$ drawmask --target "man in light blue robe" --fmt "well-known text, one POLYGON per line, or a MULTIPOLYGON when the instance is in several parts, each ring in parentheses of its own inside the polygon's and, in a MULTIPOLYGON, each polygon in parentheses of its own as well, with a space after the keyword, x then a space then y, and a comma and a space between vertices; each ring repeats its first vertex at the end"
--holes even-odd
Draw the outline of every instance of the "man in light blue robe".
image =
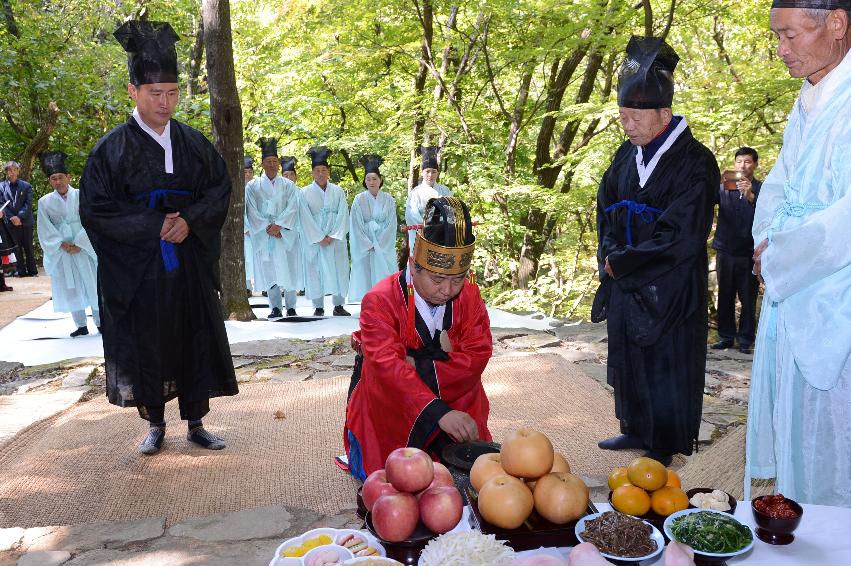
POLYGON ((757 336, 749 406, 745 498, 749 498, 751 478, 776 478, 776 491, 800 502, 851 507, 851 285, 851 119, 851 67, 849 19, 851 0, 775 0, 770 24, 779 41, 778 54, 795 78, 806 78, 789 118, 779 158, 762 186, 753 225, 755 273, 765 281, 765 293, 757 336))
POLYGON ((277 153, 277 140, 264 138, 259 143, 263 153, 262 165, 264 173, 252 181, 246 188, 246 225, 250 235, 253 254, 254 279, 255 287, 267 291, 271 309, 268 319, 281 319, 281 291, 285 290, 285 303, 288 316, 295 316, 296 293, 302 286, 302 271, 299 241, 300 191, 296 185, 278 174, 279 164, 277 153))
POLYGON ((357 195, 352 204, 350 216, 350 247, 352 263, 349 292, 349 301, 357 302, 378 282, 390 275, 399 271, 396 254, 396 240, 397 228, 396 201, 392 196, 381 190, 383 180, 379 168, 382 161, 378 156, 368 156, 362 159, 365 174, 363 184, 366 190, 357 195))
POLYGON ((349 227, 349 213, 346 195, 342 188, 330 182, 329 149, 320 146, 312 148, 308 153, 311 157, 313 182, 302 189, 300 219, 304 269, 305 295, 315 304, 314 316, 324 316, 324 295, 331 294, 334 307, 333 312, 334 316, 351 316, 343 307, 349 286, 349 261, 346 237, 349 227))
MULTIPOLYGON (((441 196, 452 196, 450 189, 446 186, 437 182, 439 175, 438 148, 433 146, 421 146, 422 162, 421 170, 422 174, 422 182, 410 191, 406 202, 405 215, 406 225, 411 226, 423 224, 423 216, 426 205, 431 198, 437 198, 441 196)), ((408 230, 409 253, 412 257, 417 230, 408 230)))
POLYGON ((51 152, 40 155, 41 166, 54 191, 40 198, 38 202, 37 225, 38 238, 44 255, 44 268, 51 277, 52 299, 55 312, 70 312, 77 329, 69 335, 75 337, 89 334, 85 309, 91 307, 95 325, 100 329, 100 314, 98 308, 97 279, 97 257, 87 234, 80 221, 79 208, 79 190, 68 185, 70 180, 65 162, 67 155, 62 152, 51 152))
MULTIPOLYGON (((246 278, 246 289, 250 297, 254 289, 253 258, 253 251, 251 247, 251 240, 248 225, 247 214, 244 217, 244 266, 246 278)), ((249 184, 254 178, 253 159, 248 156, 244 156, 244 174, 245 192, 244 196, 247 196, 247 188, 249 184)), ((245 204, 247 199, 243 199, 245 204)))

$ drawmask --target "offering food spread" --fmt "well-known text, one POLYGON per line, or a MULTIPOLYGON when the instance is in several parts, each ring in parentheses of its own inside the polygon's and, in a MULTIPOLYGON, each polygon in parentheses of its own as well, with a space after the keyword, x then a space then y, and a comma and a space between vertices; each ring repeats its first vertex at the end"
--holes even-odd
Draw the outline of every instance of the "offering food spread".
POLYGON ((727 514, 715 511, 693 509, 670 517, 665 523, 666 531, 672 539, 690 546, 695 552, 710 555, 734 555, 744 551, 753 545, 754 537, 750 528, 727 514))
POLYGON ((604 512, 597 518, 585 521, 584 529, 581 533, 582 540, 594 544, 602 553, 625 558, 635 558, 647 556, 653 554, 658 548, 656 541, 652 538, 653 528, 650 524, 619 512, 604 512))
POLYGON ((791 503, 781 494, 772 496, 770 495, 755 500, 753 506, 759 511, 772 518, 779 519, 793 519, 801 516, 793 507, 791 503))

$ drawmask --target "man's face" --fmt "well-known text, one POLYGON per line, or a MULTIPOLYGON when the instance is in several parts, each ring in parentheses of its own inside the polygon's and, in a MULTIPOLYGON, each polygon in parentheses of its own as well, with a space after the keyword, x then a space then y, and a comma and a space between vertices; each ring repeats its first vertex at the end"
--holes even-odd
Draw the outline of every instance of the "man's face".
POLYGON ((319 186, 324 188, 327 184, 330 177, 330 170, 327 166, 323 165, 318 165, 312 168, 312 175, 314 180, 319 186))
POLYGON ((271 180, 275 178, 278 174, 280 163, 279 158, 275 156, 268 156, 262 159, 262 165, 265 175, 271 180))
POLYGON ((438 170, 434 168, 427 168, 422 170, 423 180, 428 186, 434 186, 438 178, 439 174, 438 170))
POLYGON ((791 76, 795 78, 808 78, 812 84, 816 84, 840 62, 844 54, 837 43, 837 32, 841 38, 847 28, 847 18, 845 24, 836 19, 841 17, 840 11, 836 10, 829 15, 825 23, 821 24, 813 19, 802 8, 777 8, 770 11, 770 27, 778 41, 777 53, 787 67, 791 76))
POLYGON ((432 272, 425 269, 418 270, 413 267, 413 259, 409 263, 412 275, 413 284, 416 290, 425 301, 432 305, 441 305, 446 303, 456 297, 462 290, 467 277, 467 273, 459 275, 445 275, 432 272))
POLYGON ((289 171, 284 171, 282 174, 283 177, 295 183, 297 179, 297 175, 296 175, 295 171, 293 171, 287 170, 289 171))
POLYGON ((735 158, 735 169, 744 173, 747 178, 752 179, 753 175, 758 163, 754 159, 752 155, 746 155, 740 155, 735 158))
POLYGON ((367 188, 371 194, 376 195, 381 187, 382 179, 377 173, 371 172, 366 175, 364 181, 367 188))
POLYGON ((154 83, 136 86, 132 84, 128 85, 128 93, 135 102, 140 116, 147 126, 161 134, 173 115, 179 98, 179 92, 177 83, 154 83))
POLYGON ((15 166, 11 166, 7 168, 6 167, 5 172, 6 178, 10 183, 14 183, 18 180, 19 172, 19 168, 15 166))
POLYGON ((637 109, 621 107, 619 110, 620 120, 623 128, 631 143, 636 146, 646 146, 662 132, 670 121, 670 117, 666 120, 666 116, 670 116, 670 109, 637 109))
POLYGON ((254 177, 254 172, 252 168, 245 168, 244 171, 244 182, 247 183, 253 179, 254 177))
POLYGON ((64 173, 53 173, 48 179, 50 184, 53 189, 57 191, 61 196, 67 193, 69 186, 70 179, 68 175, 64 173))

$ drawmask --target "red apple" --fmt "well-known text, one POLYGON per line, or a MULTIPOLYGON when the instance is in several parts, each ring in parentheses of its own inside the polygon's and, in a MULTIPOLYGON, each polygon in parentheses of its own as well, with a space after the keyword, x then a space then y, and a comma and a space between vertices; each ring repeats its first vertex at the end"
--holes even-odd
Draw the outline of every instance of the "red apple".
POLYGON ((399 491, 413 493, 424 489, 432 482, 434 475, 434 468, 432 460, 424 451, 409 446, 392 451, 386 461, 385 468, 387 480, 399 491))
POLYGON ((459 523, 463 512, 463 500, 458 490, 453 486, 437 486, 425 490, 419 500, 419 513, 425 526, 435 533, 440 534, 450 531, 459 523))
POLYGON ((381 469, 374 472, 368 476, 363 485, 362 492, 362 499, 367 510, 371 511, 376 500, 383 495, 388 494, 398 493, 400 492, 387 481, 385 470, 381 469))
POLYGON ((372 523, 377 535, 382 539, 389 542, 398 542, 408 539, 413 533, 419 521, 419 511, 416 499, 410 493, 397 493, 380 496, 375 502, 371 513, 372 523))
POLYGON ((453 478, 450 471, 442 464, 438 462, 433 462, 434 472, 434 477, 430 484, 423 490, 417 493, 416 496, 418 500, 424 492, 433 487, 444 486, 454 487, 455 486, 453 478))

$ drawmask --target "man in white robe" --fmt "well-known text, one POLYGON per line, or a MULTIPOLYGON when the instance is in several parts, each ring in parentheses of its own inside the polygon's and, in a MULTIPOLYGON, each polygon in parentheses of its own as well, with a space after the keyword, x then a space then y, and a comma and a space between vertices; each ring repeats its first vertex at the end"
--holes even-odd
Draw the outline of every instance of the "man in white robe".
POLYGON ((282 176, 286 179, 290 180, 294 183, 297 183, 297 176, 296 171, 297 159, 293 156, 281 156, 280 160, 281 162, 282 176))
POLYGON ((763 184, 754 217, 753 236, 756 243, 754 272, 765 281, 765 293, 757 336, 749 404, 745 496, 748 500, 751 478, 776 478, 776 491, 803 503, 851 506, 851 322, 851 138, 851 67, 849 17, 851 0, 775 0, 771 15, 771 28, 779 40, 778 54, 795 78, 806 78, 787 124, 782 149, 775 165, 763 184))
MULTIPOLYGON (((254 289, 253 258, 253 253, 248 225, 247 214, 244 218, 244 266, 246 277, 246 289, 249 296, 251 296, 254 289)), ((247 196, 247 188, 249 184, 254 178, 253 159, 248 156, 244 156, 244 175, 245 191, 244 196, 247 196)), ((243 199, 245 204, 247 199, 243 199)))
MULTIPOLYGON (((405 212, 405 218, 407 226, 419 225, 423 224, 423 216, 426 205, 429 200, 441 196, 449 196, 453 195, 448 187, 437 182, 439 175, 438 148, 433 146, 421 146, 422 162, 421 170, 422 174, 422 182, 409 192, 405 212)), ((409 253, 413 256, 413 251, 417 230, 408 230, 409 253)))
POLYGON ((302 270, 299 243, 299 226, 300 192, 296 185, 278 174, 280 164, 277 154, 277 140, 264 138, 258 142, 262 150, 262 167, 265 172, 246 186, 246 226, 251 238, 255 287, 267 291, 271 309, 268 319, 282 319, 282 306, 281 291, 284 290, 287 316, 296 316, 296 293, 302 286, 302 270))
POLYGON ((379 168, 382 160, 376 156, 368 156, 362 159, 365 174, 363 184, 366 190, 358 194, 353 201, 350 216, 350 247, 352 263, 348 301, 359 302, 367 291, 384 278, 399 271, 396 254, 397 215, 395 198, 380 189, 384 183, 379 168))
POLYGON ((77 329, 69 335, 75 337, 89 334, 85 309, 91 306, 94 321, 99 330, 101 325, 98 307, 97 280, 97 257, 87 234, 80 221, 79 208, 79 190, 68 185, 70 180, 65 162, 67 155, 62 152, 51 152, 40 155, 41 166, 54 191, 40 198, 38 202, 37 225, 38 238, 44 255, 44 268, 51 277, 52 299, 55 312, 70 312, 77 329))
POLYGON ((308 153, 311 157, 313 182, 302 189, 300 219, 304 269, 305 296, 312 300, 315 308, 314 316, 324 316, 324 295, 331 294, 334 307, 333 316, 351 316, 343 307, 349 284, 349 259, 346 241, 349 225, 349 215, 347 197, 342 188, 330 182, 329 150, 324 147, 313 147, 308 153))

